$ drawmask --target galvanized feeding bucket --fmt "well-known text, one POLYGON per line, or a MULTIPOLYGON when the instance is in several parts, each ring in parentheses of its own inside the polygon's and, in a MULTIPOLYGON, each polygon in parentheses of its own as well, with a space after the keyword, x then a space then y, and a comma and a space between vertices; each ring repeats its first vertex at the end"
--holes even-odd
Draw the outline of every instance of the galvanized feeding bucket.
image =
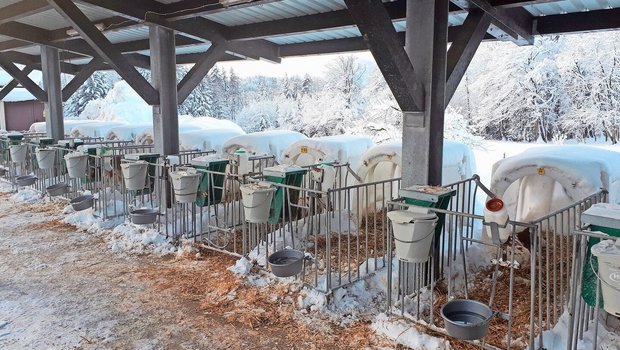
POLYGON ((242 201, 244 209, 245 220, 251 223, 267 223, 269 218, 272 199, 276 189, 271 184, 264 182, 256 183, 241 185, 240 188, 242 196, 242 201))
POLYGON ((24 144, 19 144, 21 145, 13 145, 9 146, 11 160, 15 163, 22 163, 26 162, 27 157, 28 145, 24 144))
POLYGON ((171 178, 176 201, 180 203, 192 203, 196 200, 199 183, 202 175, 195 170, 197 169, 189 168, 185 170, 174 171, 169 174, 171 178))
POLYGON ((124 180, 125 186, 128 190, 141 190, 145 188, 146 184, 146 180, 148 167, 148 162, 141 160, 133 162, 122 163, 121 168, 124 180))
POLYGON ((88 155, 84 154, 80 152, 73 152, 64 156, 67 168, 67 171, 70 178, 80 178, 85 176, 87 170, 88 164, 88 155))
MULTIPOLYGON (((602 294, 604 306, 604 310, 613 315, 620 316, 620 239, 616 241, 612 240, 605 240, 598 243, 591 248, 592 255, 598 257, 598 276, 601 281, 602 294)), ((591 259, 589 264, 593 265, 591 259)), ((593 266, 590 267, 594 270, 593 266)))
POLYGON ((35 152, 36 157, 39 168, 45 170, 51 169, 54 167, 56 150, 52 149, 44 148, 37 148, 35 152))
POLYGON ((465 340, 476 340, 484 338, 488 333, 489 323, 494 314, 490 307, 478 301, 461 299, 454 299, 444 305, 441 309, 441 315, 445 322, 445 328, 449 335, 458 339, 465 340))
POLYGON ((419 213, 403 210, 387 212, 387 215, 392 224, 397 258, 402 261, 414 263, 422 263, 428 261, 430 253, 434 233, 438 218, 435 213, 419 213))

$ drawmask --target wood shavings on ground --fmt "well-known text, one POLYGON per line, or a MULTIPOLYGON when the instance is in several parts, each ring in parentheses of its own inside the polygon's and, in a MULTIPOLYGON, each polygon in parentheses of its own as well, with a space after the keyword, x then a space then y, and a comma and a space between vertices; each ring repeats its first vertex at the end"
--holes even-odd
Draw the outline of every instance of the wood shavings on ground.
POLYGON ((218 315, 234 325, 247 327, 249 331, 257 332, 257 338, 264 336, 278 336, 282 338, 282 348, 291 349, 347 349, 373 347, 381 343, 374 338, 367 322, 362 322, 346 329, 336 325, 329 325, 329 332, 325 333, 323 328, 314 327, 311 323, 300 320, 299 311, 296 307, 295 303, 299 295, 299 288, 288 284, 276 282, 262 287, 247 284, 227 269, 234 264, 235 258, 217 253, 201 252, 201 260, 193 260, 191 264, 179 259, 171 261, 163 267, 154 266, 140 270, 140 278, 152 281, 155 288, 162 293, 183 300, 198 312, 210 315, 218 315))

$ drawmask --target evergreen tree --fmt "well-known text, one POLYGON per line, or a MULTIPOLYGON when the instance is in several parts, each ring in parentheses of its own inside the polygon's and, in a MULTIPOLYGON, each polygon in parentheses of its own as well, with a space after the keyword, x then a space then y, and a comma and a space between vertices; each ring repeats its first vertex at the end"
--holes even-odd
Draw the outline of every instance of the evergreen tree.
POLYGON ((241 81, 238 75, 231 69, 229 74, 227 87, 226 91, 227 101, 227 115, 229 119, 233 120, 237 120, 238 114, 242 109, 244 105, 244 101, 242 92, 241 87, 241 81))
POLYGON ((211 106, 210 110, 211 114, 211 117, 222 119, 225 117, 226 111, 226 81, 225 72, 222 72, 216 65, 207 76, 207 81, 209 88, 212 93, 211 106))
POLYGON ((106 72, 95 72, 70 98, 65 105, 65 109, 64 113, 67 117, 76 118, 80 115, 88 103, 93 100, 104 98, 113 85, 112 81, 108 77, 106 72))

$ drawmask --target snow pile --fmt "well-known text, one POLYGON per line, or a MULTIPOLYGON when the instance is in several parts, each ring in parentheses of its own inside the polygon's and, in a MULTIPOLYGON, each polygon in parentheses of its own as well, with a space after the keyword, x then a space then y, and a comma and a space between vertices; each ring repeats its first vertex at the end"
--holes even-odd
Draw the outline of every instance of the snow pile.
POLYGON ((132 123, 147 124, 152 122, 152 107, 147 104, 123 79, 114 84, 114 86, 102 100, 97 107, 98 102, 91 102, 92 106, 88 106, 80 117, 97 120, 122 122, 127 124, 132 123))
POLYGON ((10 198, 12 201, 28 203, 33 203, 37 202, 42 199, 42 194, 39 192, 31 188, 24 188, 19 190, 19 192, 11 196, 10 198))
POLYGON ((209 130, 213 129, 230 130, 234 130, 238 132, 238 135, 245 134, 242 128, 237 124, 232 121, 224 119, 218 119, 210 117, 204 116, 194 117, 185 115, 179 117, 179 126, 180 130, 188 131, 197 130, 209 130))
POLYGON ((181 132, 179 136, 180 148, 181 151, 187 150, 194 150, 207 151, 214 150, 218 154, 222 153, 222 148, 225 142, 232 138, 243 134, 243 131, 239 131, 234 129, 202 129, 198 130, 185 132, 181 132))
POLYGON ((128 223, 124 223, 115 227, 110 238, 109 245, 113 252, 133 252, 140 253, 144 252, 145 248, 151 248, 154 253, 161 254, 166 254, 174 252, 176 249, 167 238, 155 229, 142 226, 135 225, 128 223))
POLYGON ((229 155, 238 150, 243 150, 256 155, 271 155, 275 156, 277 162, 282 162, 282 157, 285 150, 293 143, 306 138, 303 134, 295 131, 283 130, 273 130, 269 131, 262 131, 234 137, 225 142, 222 148, 222 154, 229 155))
POLYGON ((381 313, 372 321, 372 329, 377 333, 384 336, 394 342, 394 343, 418 350, 446 350, 451 349, 450 344, 447 340, 434 337, 420 331, 412 325, 411 321, 401 319, 397 320, 391 320, 386 314, 381 313))
POLYGON ((245 276, 249 275, 253 266, 253 265, 250 260, 244 257, 241 257, 240 259, 236 261, 235 265, 232 266, 227 269, 237 275, 244 276, 245 276))
POLYGON ((106 138, 111 129, 127 125, 121 122, 107 121, 92 121, 94 122, 84 123, 73 127, 69 133, 69 136, 75 138, 88 138, 86 137, 96 138, 100 137, 102 138, 106 138))
POLYGON ((364 136, 344 135, 331 136, 312 138, 297 141, 288 147, 284 153, 284 163, 305 166, 325 162, 350 163, 353 169, 359 165, 361 158, 365 151, 374 145, 373 141, 369 138, 364 136))
MULTIPOLYGON (((549 350, 563 350, 567 348, 567 344, 569 329, 569 315, 567 310, 562 315, 553 329, 543 333, 544 347, 549 350)), ((604 313, 601 313, 601 319, 598 323, 597 349, 620 349, 620 336, 614 331, 609 331, 604 325, 604 313)), ((596 325, 596 320, 591 320, 586 327, 588 330, 583 333, 583 339, 579 340, 577 345, 577 349, 593 349, 594 341, 594 333, 596 325)), ((536 337, 535 347, 539 349, 539 338, 536 337)))
MULTIPOLYGON (((91 124, 97 123, 96 121, 88 120, 66 119, 64 121, 64 134, 70 134, 73 129, 79 126, 85 126, 91 124)), ((47 131, 45 122, 36 122, 31 125, 29 132, 41 133, 45 133, 47 131)))

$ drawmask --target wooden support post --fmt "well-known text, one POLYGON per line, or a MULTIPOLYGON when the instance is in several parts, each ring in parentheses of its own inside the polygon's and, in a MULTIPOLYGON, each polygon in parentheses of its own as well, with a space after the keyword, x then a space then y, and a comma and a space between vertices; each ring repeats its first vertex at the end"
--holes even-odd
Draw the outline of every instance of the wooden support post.
POLYGON ((446 79, 446 67, 448 20, 449 0, 407 0, 407 19, 406 48, 414 68, 417 73, 425 92, 424 111, 404 111, 403 134, 403 150, 402 187, 418 184, 440 185, 442 180, 443 144, 446 79))
POLYGON ((47 46, 41 46, 42 69, 44 86, 47 92, 47 103, 45 104, 46 122, 47 136, 52 138, 57 141, 64 138, 64 121, 62 101, 61 75, 59 55, 58 49, 47 46))
POLYGON ((154 86, 158 93, 159 105, 153 105, 153 120, 155 151, 161 155, 179 154, 179 134, 177 100, 175 43, 174 31, 163 27, 152 25, 150 28, 152 81, 154 86))

